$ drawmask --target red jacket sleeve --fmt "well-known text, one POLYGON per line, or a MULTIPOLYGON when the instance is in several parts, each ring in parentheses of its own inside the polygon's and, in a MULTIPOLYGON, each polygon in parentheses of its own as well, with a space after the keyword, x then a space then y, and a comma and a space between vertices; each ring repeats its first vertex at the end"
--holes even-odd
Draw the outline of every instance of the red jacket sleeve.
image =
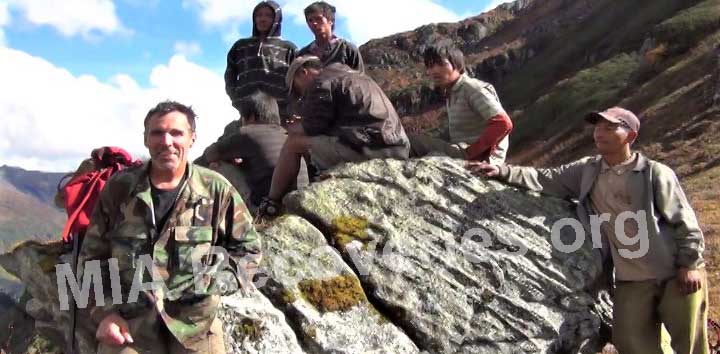
POLYGON ((513 127, 512 121, 508 115, 504 113, 501 113, 489 119, 487 127, 483 133, 476 142, 469 146, 466 150, 466 156, 467 160, 474 160, 487 161, 490 155, 503 138, 509 134, 513 127))

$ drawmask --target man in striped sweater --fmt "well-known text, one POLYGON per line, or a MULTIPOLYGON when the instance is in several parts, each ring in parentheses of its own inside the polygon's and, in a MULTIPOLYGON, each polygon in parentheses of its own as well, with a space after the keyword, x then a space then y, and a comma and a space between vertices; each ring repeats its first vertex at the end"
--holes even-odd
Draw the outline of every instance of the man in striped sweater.
POLYGON ((412 156, 423 156, 437 153, 457 158, 498 163, 504 162, 509 144, 508 136, 513 126, 511 119, 502 107, 494 87, 489 83, 472 78, 465 73, 463 52, 451 46, 431 46, 426 49, 423 55, 428 76, 446 98, 446 105, 449 122, 449 141, 418 134, 409 136, 412 150, 412 156))

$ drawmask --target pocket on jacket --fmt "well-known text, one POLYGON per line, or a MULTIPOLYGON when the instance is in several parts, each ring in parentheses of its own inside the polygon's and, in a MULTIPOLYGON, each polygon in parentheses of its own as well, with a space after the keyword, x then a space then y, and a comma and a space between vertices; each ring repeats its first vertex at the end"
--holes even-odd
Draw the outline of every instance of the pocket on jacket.
POLYGON ((113 232, 108 235, 112 248, 111 254, 113 258, 117 260, 119 270, 122 271, 136 268, 137 258, 144 254, 148 254, 148 236, 144 233, 113 232))
POLYGON ((208 226, 175 226, 176 258, 176 263, 180 272, 193 273, 193 260, 196 259, 203 266, 207 261, 207 256, 210 252, 213 233, 212 227, 208 226))

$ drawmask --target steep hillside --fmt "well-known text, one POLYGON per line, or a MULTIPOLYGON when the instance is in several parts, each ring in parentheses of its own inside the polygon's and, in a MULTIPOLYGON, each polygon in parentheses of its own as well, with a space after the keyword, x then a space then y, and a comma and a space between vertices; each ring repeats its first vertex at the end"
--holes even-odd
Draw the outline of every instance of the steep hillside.
POLYGON ((24 193, 35 197, 41 201, 52 204, 58 183, 65 173, 52 173, 36 171, 29 171, 21 168, 3 165, 5 166, 0 166, 0 179, 3 179, 20 191, 24 193))
MULTIPOLYGON (((676 169, 698 214, 706 236, 708 265, 711 284, 711 298, 720 298, 720 243, 717 238, 720 227, 720 189, 717 182, 720 175, 720 54, 720 0, 606 0, 584 1, 554 0, 525 0, 501 6, 493 11, 458 22, 428 25, 409 32, 371 41, 361 48, 370 72, 389 94, 410 130, 429 130, 435 134, 443 134, 445 117, 440 98, 427 83, 420 55, 428 43, 453 42, 465 52, 468 74, 495 84, 506 110, 510 111, 516 125, 511 137, 510 160, 515 163, 549 166, 570 161, 593 151, 591 135, 581 117, 586 112, 614 105, 622 105, 638 113, 643 123, 636 148, 676 169)), ((720 317, 720 308, 716 301, 712 309, 714 318, 720 317)))
POLYGON ((0 179, 0 253, 21 240, 36 239, 47 239, 58 238, 66 217, 64 213, 47 203, 42 202, 34 197, 20 191, 5 181, 0 179))

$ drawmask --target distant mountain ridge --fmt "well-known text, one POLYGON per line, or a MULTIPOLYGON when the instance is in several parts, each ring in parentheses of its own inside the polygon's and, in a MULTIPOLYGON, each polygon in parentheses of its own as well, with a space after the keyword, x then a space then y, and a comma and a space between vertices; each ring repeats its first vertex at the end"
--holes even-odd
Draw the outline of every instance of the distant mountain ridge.
POLYGON ((3 179, 20 191, 24 193, 35 197, 42 202, 52 203, 59 180, 67 173, 61 173, 34 171, 27 170, 17 167, 4 165, 0 167, 0 179, 3 179))
POLYGON ((0 252, 22 241, 32 239, 58 239, 66 218, 65 213, 54 205, 52 201, 58 184, 64 173, 50 173, 35 171, 28 171, 18 167, 2 166, 0 170, 0 252))

